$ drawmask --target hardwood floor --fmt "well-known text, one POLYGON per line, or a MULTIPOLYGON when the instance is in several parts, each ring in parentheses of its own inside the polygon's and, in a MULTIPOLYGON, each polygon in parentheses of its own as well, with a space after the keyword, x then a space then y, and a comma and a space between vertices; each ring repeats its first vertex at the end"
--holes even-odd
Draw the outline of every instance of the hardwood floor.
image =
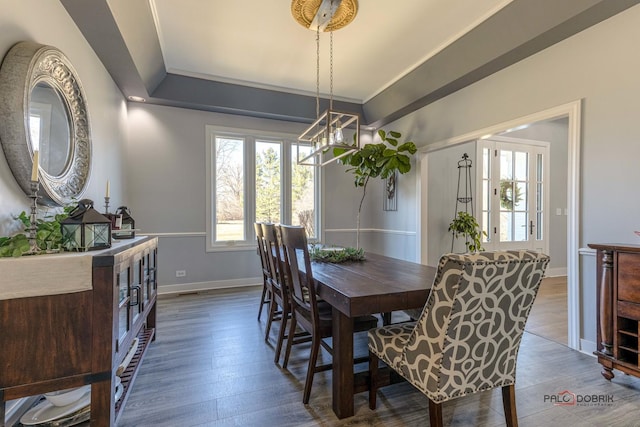
MULTIPOLYGON (((315 377, 309 406, 301 403, 310 344, 294 345, 288 369, 284 370, 273 363, 273 350, 277 329, 273 330, 269 344, 264 341, 265 315, 260 323, 256 320, 260 289, 256 287, 161 298, 158 303, 158 322, 157 341, 152 344, 140 370, 118 427, 163 426, 310 426, 429 426, 427 398, 407 384, 398 384, 383 388, 379 393, 377 411, 368 409, 366 392, 356 395, 356 416, 338 421, 331 409, 331 372, 318 373, 315 377)), ((525 332, 519 358, 516 398, 520 426, 623 426, 640 425, 637 414, 640 409, 640 379, 618 373, 611 383, 601 377, 599 366, 594 358, 534 334, 525 332), (610 395, 614 398, 610 406, 555 406, 544 397, 566 391, 582 395, 610 395)), ((452 426, 505 426, 500 390, 495 390, 461 398, 444 404, 444 424, 452 426)), ((357 354, 366 354, 366 336, 356 339, 357 354)))
POLYGON ((527 322, 525 330, 531 333, 565 345, 568 343, 567 279, 566 276, 545 278, 542 283, 527 322))

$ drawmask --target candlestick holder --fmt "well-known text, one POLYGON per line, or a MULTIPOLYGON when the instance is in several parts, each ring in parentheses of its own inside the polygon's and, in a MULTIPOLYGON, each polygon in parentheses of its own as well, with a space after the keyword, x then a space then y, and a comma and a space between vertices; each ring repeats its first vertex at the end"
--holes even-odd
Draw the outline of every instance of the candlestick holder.
POLYGON ((28 252, 24 253, 24 255, 33 255, 42 252, 37 243, 37 211, 38 207, 37 202, 38 197, 39 181, 31 181, 30 186, 31 193, 29 197, 32 201, 31 200, 30 222, 30 226, 26 228, 27 233, 27 237, 29 242, 30 248, 28 252))
POLYGON ((104 207, 105 205, 105 214, 109 214, 109 204, 110 198, 109 196, 105 196, 104 198, 105 202, 104 207))

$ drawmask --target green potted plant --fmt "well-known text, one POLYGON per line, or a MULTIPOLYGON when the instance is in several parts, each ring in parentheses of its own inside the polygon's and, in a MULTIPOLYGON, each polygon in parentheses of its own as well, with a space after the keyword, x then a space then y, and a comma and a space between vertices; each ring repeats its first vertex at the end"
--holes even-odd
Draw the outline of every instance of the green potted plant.
MULTIPOLYGON (((43 253, 48 249, 56 249, 60 247, 62 243, 62 236, 60 227, 60 223, 67 218, 69 213, 73 208, 73 206, 67 206, 63 208, 62 212, 46 216, 47 219, 37 219, 36 226, 37 226, 36 239, 39 248, 43 249, 43 253)), ((18 233, 10 237, 0 237, 0 257, 19 257, 30 250, 30 245, 26 233, 18 233)), ((31 226, 31 222, 29 216, 24 211, 18 216, 14 218, 21 222, 25 229, 31 226)))
MULTIPOLYGON (((457 216, 449 225, 448 231, 452 232, 454 238, 465 237, 465 245, 470 253, 484 250, 482 246, 482 237, 487 235, 485 231, 481 230, 481 228, 474 216, 464 211, 460 211, 457 216)), ((453 241, 452 243, 452 251, 453 249, 453 241)))
MULTIPOLYGON (((404 174, 411 170, 411 160, 409 156, 415 154, 417 149, 414 143, 410 141, 399 144, 398 139, 402 136, 400 132, 392 131, 386 132, 381 129, 377 132, 383 142, 375 144, 365 144, 362 148, 339 159, 340 163, 351 167, 345 171, 354 174, 355 187, 362 187, 362 196, 358 207, 357 220, 356 249, 360 249, 359 240, 361 211, 366 194, 367 186, 371 178, 377 178, 388 179, 395 171, 404 174)), ((348 150, 341 148, 333 149, 335 157, 344 153, 348 150)))

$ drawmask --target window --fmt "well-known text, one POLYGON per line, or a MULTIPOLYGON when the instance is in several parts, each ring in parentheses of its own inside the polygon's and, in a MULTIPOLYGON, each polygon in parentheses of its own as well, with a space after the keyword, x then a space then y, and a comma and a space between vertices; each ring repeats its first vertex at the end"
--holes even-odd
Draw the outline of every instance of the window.
MULTIPOLYGON (((301 225, 305 227, 310 238, 315 238, 318 228, 319 198, 318 173, 313 166, 301 166, 297 164, 297 140, 295 135, 281 135, 207 126, 207 168, 208 178, 207 195, 207 250, 224 250, 253 248, 255 236, 253 223, 257 221, 301 225)), ((301 150, 310 152, 311 148, 300 146, 301 150)))
POLYGON ((215 164, 215 220, 216 226, 215 241, 240 241, 245 239, 244 202, 245 191, 244 186, 244 139, 220 136, 215 138, 214 142, 215 164))

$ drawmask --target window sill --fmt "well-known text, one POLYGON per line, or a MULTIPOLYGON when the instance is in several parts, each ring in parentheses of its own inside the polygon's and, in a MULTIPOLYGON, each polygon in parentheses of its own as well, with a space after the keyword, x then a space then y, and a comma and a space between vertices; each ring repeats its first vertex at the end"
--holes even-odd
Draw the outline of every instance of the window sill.
POLYGON ((219 245, 207 246, 206 252, 225 252, 248 251, 257 251, 257 244, 238 243, 236 244, 223 244, 219 245))

